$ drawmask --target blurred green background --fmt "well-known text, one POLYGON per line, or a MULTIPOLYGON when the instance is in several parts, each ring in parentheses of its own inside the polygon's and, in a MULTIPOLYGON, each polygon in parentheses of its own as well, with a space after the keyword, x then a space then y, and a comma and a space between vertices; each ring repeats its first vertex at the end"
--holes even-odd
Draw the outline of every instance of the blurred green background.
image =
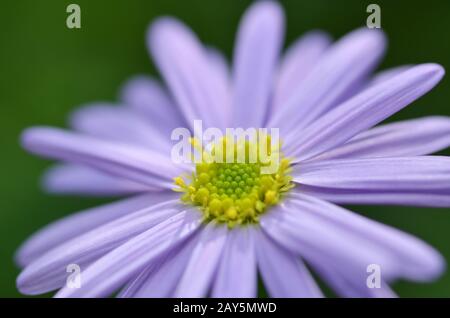
MULTIPOLYGON (((178 17, 190 25, 199 35, 202 40, 223 50, 230 58, 238 21, 250 1, 234 0, 71 0, 21 0, 3 2, 0 6, 0 110, 1 166, 0 185, 1 189, 0 214, 0 296, 9 297, 20 296, 15 287, 15 279, 19 271, 13 262, 13 255, 20 243, 36 230, 51 221, 81 209, 95 205, 108 200, 50 196, 39 189, 39 176, 50 163, 27 154, 18 146, 18 136, 25 127, 38 124, 63 126, 69 112, 81 103, 100 100, 115 100, 119 86, 130 76, 137 73, 157 74, 145 50, 144 35, 148 23, 157 16, 170 14, 178 17), (79 3, 82 13, 82 29, 68 29, 65 23, 67 15, 66 8, 69 3, 79 3)), ((287 18, 287 44, 309 29, 325 29, 336 38, 365 23, 367 4, 377 2, 382 7, 382 26, 389 38, 389 49, 381 69, 405 63, 438 62, 450 71, 450 0, 413 1, 350 1, 319 0, 309 1, 289 0, 284 2, 287 18)), ((450 261, 450 209, 440 209, 385 207, 351 207, 361 213, 414 234, 432 244, 450 261)), ((435 114, 450 115, 450 80, 448 75, 435 90, 391 119, 410 118, 435 114)), ((440 280, 429 284, 398 283, 393 287, 402 296, 423 297, 450 297, 450 270, 440 280)))

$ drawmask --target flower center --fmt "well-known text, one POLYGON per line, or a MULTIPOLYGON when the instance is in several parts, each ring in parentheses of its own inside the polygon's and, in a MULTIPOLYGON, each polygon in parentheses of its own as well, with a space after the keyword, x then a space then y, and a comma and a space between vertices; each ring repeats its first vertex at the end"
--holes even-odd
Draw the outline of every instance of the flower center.
MULTIPOLYGON (((230 138, 224 137, 220 143, 215 144, 211 151, 207 152, 200 148, 203 155, 201 162, 197 163, 193 174, 184 178, 180 176, 173 179, 177 188, 173 190, 184 193, 181 198, 183 202, 199 207, 203 214, 204 222, 214 221, 225 223, 230 227, 258 222, 260 215, 266 212, 269 207, 278 204, 285 193, 293 187, 292 178, 288 174, 291 170, 290 161, 277 150, 277 155, 264 160, 259 150, 262 146, 256 142, 245 141, 240 145, 230 145, 230 138), (222 162, 226 160, 225 152, 231 149, 234 163, 222 162), (246 155, 244 160, 237 162, 238 152, 243 149, 246 155), (255 150, 254 160, 250 160, 250 149, 255 150), (268 167, 276 167, 268 172, 268 167), (218 150, 223 150, 217 157, 218 150)), ((268 135, 269 145, 263 144, 270 150, 270 137, 268 135)), ((274 151, 267 151, 271 156, 274 151)))

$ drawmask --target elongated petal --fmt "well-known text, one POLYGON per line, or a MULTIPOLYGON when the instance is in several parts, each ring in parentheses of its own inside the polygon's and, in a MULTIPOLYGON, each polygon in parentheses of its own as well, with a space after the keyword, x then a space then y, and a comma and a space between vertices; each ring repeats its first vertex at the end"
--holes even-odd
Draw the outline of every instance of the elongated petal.
POLYGON ((182 115, 172 99, 158 81, 146 76, 136 76, 126 82, 121 91, 121 99, 125 105, 143 115, 148 124, 160 131, 169 141, 172 129, 179 127, 187 127, 182 115))
POLYGON ((408 234, 396 229, 380 223, 371 220, 352 212, 308 195, 300 194, 293 194, 294 203, 299 209, 312 213, 316 216, 323 222, 332 224, 361 237, 362 240, 368 240, 378 245, 390 253, 392 258, 397 260, 398 264, 402 267, 401 275, 410 279, 421 281, 426 281, 434 279, 441 274, 445 267, 445 262, 440 254, 435 249, 424 242, 408 234))
POLYGON ((377 64, 385 49, 385 36, 377 30, 359 29, 345 36, 327 51, 308 76, 296 90, 295 94, 277 113, 269 123, 269 127, 281 127, 287 134, 293 129, 302 129, 317 119, 342 100, 343 96, 353 89, 355 84, 370 73, 377 64))
POLYGON ((232 92, 231 75, 231 71, 230 66, 226 58, 223 53, 214 47, 208 46, 207 49, 207 54, 211 69, 211 76, 210 81, 214 81, 214 86, 217 87, 216 92, 217 98, 221 100, 222 104, 227 106, 227 109, 221 114, 224 116, 223 121, 226 124, 225 127, 230 127, 232 113, 231 104, 232 92))
POLYGON ((289 156, 296 156, 296 161, 306 160, 345 143, 359 133, 375 125, 403 108, 427 92, 438 83, 444 73, 443 67, 435 64, 423 64, 412 68, 380 84, 366 90, 336 107, 322 117, 316 122, 304 130, 294 139, 289 144, 286 151, 289 156))
MULTIPOLYGON (((177 252, 178 246, 176 246, 170 250, 166 251, 165 253, 158 257, 142 270, 138 271, 138 276, 129 279, 127 284, 123 287, 119 293, 117 293, 116 298, 138 298, 137 293, 145 282, 149 279, 148 278, 160 268, 163 267, 166 258, 171 257, 177 252)), ((165 290, 164 285, 163 285, 162 289, 165 290)), ((170 277, 167 278, 170 279, 170 277)))
POLYGON ((374 86, 387 80, 392 78, 413 67, 413 65, 400 65, 402 66, 398 66, 381 71, 374 75, 370 81, 368 82, 368 86, 366 87, 374 86))
POLYGON ((359 134, 344 145, 329 151, 320 156, 314 160, 371 158, 382 157, 395 157, 416 156, 430 154, 446 148, 450 145, 450 117, 444 117, 434 116, 382 125, 359 134))
POLYGON ((215 273, 226 242, 228 229, 224 226, 220 226, 210 223, 204 228, 197 245, 192 252, 191 257, 179 282, 174 294, 175 297, 187 297, 191 298, 196 297, 202 297, 206 295, 213 281, 213 277, 215 273))
MULTIPOLYGON (((381 280, 379 287, 367 285, 367 280, 355 280, 351 272, 345 269, 336 270, 331 262, 330 263, 324 264, 314 263, 312 265, 319 275, 339 296, 353 298, 396 298, 397 296, 394 291, 392 291, 387 282, 381 280)), ((366 274, 370 276, 370 273, 366 274)))
POLYGON ((291 252, 276 244, 265 234, 260 232, 258 236, 257 252, 258 264, 258 268, 260 272, 266 288, 271 296, 284 298, 289 297, 323 297, 322 293, 304 264, 299 257, 295 255, 291 252))
POLYGON ((209 59, 211 62, 212 67, 216 73, 216 80, 222 81, 221 88, 225 89, 226 94, 222 97, 227 99, 231 96, 225 96, 230 94, 230 84, 231 77, 230 70, 230 66, 225 55, 220 51, 217 48, 209 46, 207 48, 207 52, 209 59))
POLYGON ((161 18, 151 25, 148 35, 148 46, 160 71, 185 117, 189 125, 193 125, 194 119, 202 119, 207 127, 225 128, 225 118, 230 106, 225 104, 220 98, 223 87, 219 87, 221 82, 214 80, 216 76, 207 52, 192 31, 180 22, 170 18, 161 18))
POLYGON ((169 155, 171 146, 170 135, 164 135, 162 131, 151 125, 144 117, 130 109, 123 106, 97 103, 85 106, 76 110, 71 116, 71 127, 75 130, 92 136, 120 142, 128 143, 132 145, 142 146, 160 153, 164 155, 169 155))
POLYGON ((275 110, 280 107, 292 97, 296 93, 298 88, 302 82, 314 68, 328 47, 331 41, 330 37, 327 34, 320 31, 311 31, 300 38, 291 45, 283 56, 281 64, 279 68, 274 95, 273 108, 275 110))
POLYGON ((43 187, 50 193, 79 195, 90 196, 114 196, 134 194, 154 190, 154 188, 125 179, 109 175, 101 172, 95 169, 79 165, 67 164, 58 164, 47 170, 43 179, 43 187))
POLYGON ((106 253, 133 237, 147 230, 180 212, 182 208, 176 201, 170 201, 144 208, 135 212, 112 221, 102 226, 97 227, 83 234, 55 247, 42 255, 25 268, 19 276, 17 280, 18 287, 21 292, 27 294, 35 294, 47 292, 62 286, 65 278, 67 276, 66 267, 70 264, 86 265, 97 259, 106 253))
POLYGON ((283 213, 266 217, 261 222, 262 227, 273 239, 278 241, 284 246, 299 253, 313 263, 322 263, 333 262, 336 268, 345 269, 352 273, 355 280, 361 279, 366 280, 367 265, 376 264, 381 267, 384 280, 389 281, 394 278, 400 277, 418 281, 426 281, 434 279, 441 274, 445 267, 445 263, 439 253, 423 242, 411 236, 397 230, 362 217, 326 202, 306 195, 295 194, 292 199, 283 208, 283 213))
POLYGON ((261 1, 254 4, 245 14, 239 27, 234 55, 233 68, 234 95, 233 104, 233 126, 245 128, 252 127, 260 128, 267 114, 271 92, 271 88, 274 81, 276 65, 283 38, 284 28, 284 19, 281 7, 275 1, 261 1))
POLYGON ((320 189, 327 190, 337 190, 336 197, 341 191, 344 195, 343 202, 348 197, 350 203, 369 203, 387 204, 391 203, 433 206, 450 206, 450 158, 438 156, 422 156, 418 157, 381 158, 369 159, 344 159, 302 164, 301 167, 295 168, 294 177, 295 182, 314 187, 309 189, 320 193, 320 189), (383 198, 390 198, 383 202, 383 198), (358 200, 361 195, 361 201, 358 200), (421 203, 418 198, 422 199, 421 203))
POLYGON ((449 207, 450 204, 448 192, 441 193, 437 192, 418 191, 414 192, 401 191, 397 192, 393 190, 389 191, 367 190, 341 189, 318 187, 302 185, 302 193, 308 194, 336 204, 374 205, 393 205, 406 206, 429 207, 449 207))
POLYGON ((163 192, 159 193, 150 193, 119 201, 79 212, 49 224, 30 237, 19 249, 16 255, 16 260, 22 267, 41 256, 54 247, 73 238, 105 224, 111 221, 145 208, 148 208, 156 204, 169 200, 174 200, 177 194, 170 192, 163 192))
POLYGON ((171 297, 185 269, 194 248, 197 243, 197 239, 198 235, 194 235, 195 237, 189 240, 186 244, 182 244, 169 253, 161 262, 156 262, 150 266, 149 266, 117 296, 121 298, 127 298, 131 297, 136 298, 150 298, 171 297))
POLYGON ((225 246, 218 269, 212 291, 212 297, 239 298, 251 298, 256 297, 257 279, 255 248, 255 230, 252 228, 239 228, 230 231, 225 246))
POLYGON ((312 215, 291 204, 287 204, 272 214, 262 217, 260 223, 265 233, 269 236, 276 242, 293 253, 300 256, 308 262, 317 263, 332 263, 335 267, 346 268, 354 273, 354 279, 359 280, 365 279, 366 275, 366 269, 369 264, 378 264, 384 268, 383 274, 391 279, 400 275, 400 266, 390 256, 389 252, 378 245, 344 229, 325 222, 320 222, 317 216, 312 215))
POLYGON ((99 259, 85 270, 81 274, 82 283, 79 289, 64 287, 54 296, 58 298, 67 297, 106 297, 121 287, 130 279, 152 262, 156 260, 168 250, 175 247, 180 244, 193 234, 198 228, 201 222, 201 218, 197 211, 187 211, 178 214, 157 225, 128 241, 99 259))
POLYGON ((171 188, 171 178, 178 175, 183 171, 177 166, 171 163, 168 158, 160 154, 141 147, 134 147, 129 145, 106 141, 88 136, 67 132, 63 130, 53 128, 37 127, 28 129, 22 134, 22 145, 28 150, 38 155, 93 167, 110 174, 154 187, 165 188, 171 188))

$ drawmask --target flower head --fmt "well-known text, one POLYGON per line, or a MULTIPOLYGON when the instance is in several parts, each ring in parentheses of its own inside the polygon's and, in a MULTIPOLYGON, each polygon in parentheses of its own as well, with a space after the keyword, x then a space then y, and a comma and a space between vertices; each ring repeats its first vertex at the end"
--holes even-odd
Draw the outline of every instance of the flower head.
MULTIPOLYGON (((428 282, 441 274, 446 264, 439 253, 419 239, 346 210, 335 204, 383 204, 450 207, 450 158, 428 155, 450 145, 450 118, 430 117, 373 127, 432 89, 445 74, 441 66, 432 64, 402 67, 371 75, 384 51, 385 39, 381 31, 365 29, 355 30, 332 45, 327 34, 316 31, 304 35, 280 57, 284 27, 283 9, 274 1, 258 1, 244 15, 238 32, 231 73, 221 53, 203 45, 186 26, 173 18, 161 18, 151 25, 146 42, 167 86, 167 92, 156 80, 140 76, 127 83, 122 91, 121 105, 95 104, 77 110, 71 117, 72 132, 39 126, 25 130, 22 139, 23 146, 32 153, 64 162, 48 171, 43 184, 50 192, 94 195, 125 195, 129 198, 76 214, 49 225, 31 237, 18 251, 16 260, 24 268, 17 281, 19 290, 26 294, 39 294, 58 289, 57 297, 104 297, 116 292, 122 297, 193 297, 212 296, 255 297, 258 272, 269 294, 278 297, 322 297, 322 292, 311 275, 310 268, 343 297, 395 297, 388 284, 398 278, 428 282), (194 138, 190 140, 202 158, 192 164, 171 161, 171 133, 174 128, 185 127, 195 134, 193 124, 199 118, 206 126, 223 130, 230 127, 279 129, 282 142, 268 142, 269 148, 249 139, 235 145, 227 135, 217 143, 202 147, 194 138), (67 287, 67 267, 76 263, 81 270, 81 288, 67 287), (380 289, 367 286, 367 270, 374 265, 381 269, 380 289), (260 156, 262 149, 277 155, 268 160, 260 156), (249 155, 239 162, 239 152, 249 155), (276 170, 262 171, 273 164, 276 170), (250 161, 252 148, 256 154, 250 161)), ((274 139, 272 135, 259 135, 266 141, 274 139)))

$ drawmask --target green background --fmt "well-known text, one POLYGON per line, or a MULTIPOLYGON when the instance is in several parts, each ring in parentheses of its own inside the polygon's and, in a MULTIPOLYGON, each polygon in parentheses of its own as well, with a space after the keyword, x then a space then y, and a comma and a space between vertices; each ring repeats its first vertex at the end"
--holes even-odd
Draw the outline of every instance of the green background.
MULTIPOLYGON (((94 206, 107 200, 51 196, 40 190, 39 177, 49 163, 27 154, 18 146, 18 136, 25 127, 38 124, 64 126, 69 111, 80 104, 91 101, 116 99, 118 87, 130 76, 137 73, 157 74, 145 50, 144 35, 148 23, 157 16, 170 14, 181 18, 197 32, 202 40, 223 50, 230 58, 238 21, 250 1, 234 0, 131 0, 127 1, 87 0, 60 1, 10 0, 0 4, 0 138, 1 142, 0 209, 0 296, 16 297, 20 296, 15 287, 15 278, 19 272, 12 260, 13 254, 21 242, 36 230, 51 221, 83 208, 94 206), (71 2, 80 4, 82 13, 82 30, 71 30, 66 27, 66 6, 71 2)), ((427 1, 375 1, 382 7, 382 26, 389 38, 389 49, 381 68, 404 64, 436 62, 450 70, 450 1, 431 0, 427 1)), ((306 1, 283 1, 287 17, 287 44, 307 30, 318 28, 328 31, 336 38, 365 23, 367 1, 346 1, 322 0, 306 1)), ((354 210, 417 235, 436 247, 450 262, 450 209, 440 209, 385 207, 353 207, 354 210)), ((433 114, 450 115, 450 81, 447 76, 436 89, 391 119, 411 118, 433 114)), ((403 296, 450 297, 450 270, 440 280, 429 284, 398 283, 393 287, 403 296)))

